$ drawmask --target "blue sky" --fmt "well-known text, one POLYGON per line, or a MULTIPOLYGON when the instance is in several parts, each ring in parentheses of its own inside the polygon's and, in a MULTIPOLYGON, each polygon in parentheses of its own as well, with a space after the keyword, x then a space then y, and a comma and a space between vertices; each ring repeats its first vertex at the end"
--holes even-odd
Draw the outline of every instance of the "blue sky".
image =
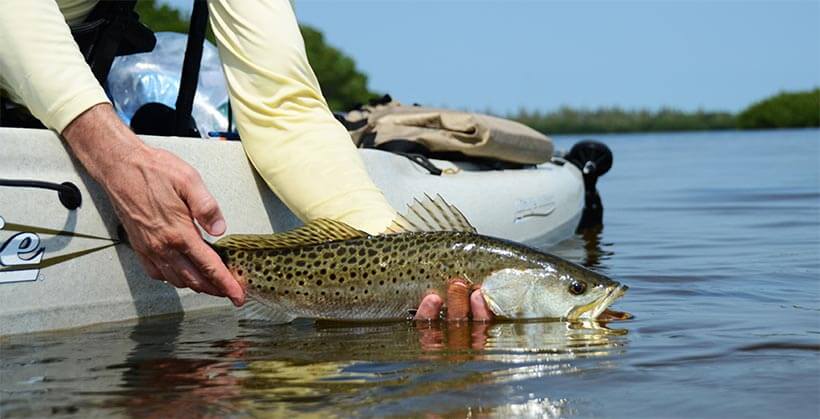
MULTIPOLYGON (((354 58, 359 68, 370 76, 370 86, 403 101, 476 110, 511 112, 521 108, 551 110, 560 106, 593 107, 617 105, 629 108, 658 108, 665 105, 688 110, 700 108, 739 111, 752 102, 782 90, 799 90, 820 86, 820 0, 740 1, 475 1, 344 1, 296 0, 298 20, 323 30, 328 41, 354 58)), ((163 0, 189 10, 189 0, 163 0)))

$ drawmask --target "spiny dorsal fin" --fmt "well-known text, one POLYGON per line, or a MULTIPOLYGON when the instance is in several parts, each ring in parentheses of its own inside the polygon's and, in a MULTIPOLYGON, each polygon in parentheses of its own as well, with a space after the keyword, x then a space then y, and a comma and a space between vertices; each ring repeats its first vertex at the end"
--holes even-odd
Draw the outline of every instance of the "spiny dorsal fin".
POLYGON ((229 235, 215 242, 213 246, 218 248, 252 250, 266 249, 289 248, 364 237, 368 237, 369 235, 346 224, 338 221, 321 218, 313 221, 301 227, 282 233, 263 235, 241 234, 229 235))
POLYGON ((388 230, 391 233, 414 232, 447 231, 455 231, 476 233, 477 231, 456 207, 448 203, 438 194, 435 199, 426 194, 422 200, 414 199, 414 203, 408 205, 408 211, 402 215, 398 215, 388 230))

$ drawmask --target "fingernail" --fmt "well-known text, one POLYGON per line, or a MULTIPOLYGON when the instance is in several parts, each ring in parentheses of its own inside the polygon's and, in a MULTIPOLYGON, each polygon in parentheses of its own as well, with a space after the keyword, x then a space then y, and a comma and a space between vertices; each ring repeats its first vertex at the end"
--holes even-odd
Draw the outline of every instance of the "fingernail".
POLYGON ((226 224, 224 220, 220 219, 213 223, 210 228, 210 233, 213 235, 221 235, 225 232, 226 228, 226 224))

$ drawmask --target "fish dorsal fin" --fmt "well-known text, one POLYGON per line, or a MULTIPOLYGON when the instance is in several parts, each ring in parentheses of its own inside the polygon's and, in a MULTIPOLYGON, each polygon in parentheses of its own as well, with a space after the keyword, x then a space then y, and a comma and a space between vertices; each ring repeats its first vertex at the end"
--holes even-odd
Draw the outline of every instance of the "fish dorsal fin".
POLYGON ((452 231, 476 233, 476 230, 458 208, 446 202, 439 194, 435 199, 426 194, 422 200, 414 199, 413 203, 408 205, 408 211, 404 214, 398 215, 388 230, 390 233, 416 232, 452 231))
POLYGON ((369 237, 367 233, 356 229, 342 222, 321 218, 310 222, 304 226, 282 233, 264 235, 242 234, 229 235, 215 242, 213 246, 218 248, 252 250, 287 248, 299 247, 355 238, 369 237))

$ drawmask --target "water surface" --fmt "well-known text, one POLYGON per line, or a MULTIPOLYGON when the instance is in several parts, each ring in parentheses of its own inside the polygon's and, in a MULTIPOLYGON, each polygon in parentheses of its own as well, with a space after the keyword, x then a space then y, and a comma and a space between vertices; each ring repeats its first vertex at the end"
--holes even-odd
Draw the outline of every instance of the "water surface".
MULTIPOLYGON (((13 337, 0 341, 0 417, 45 416, 263 417, 279 415, 340 416, 553 417, 820 417, 820 130, 725 132, 597 136, 614 150, 615 167, 599 182, 606 209, 604 230, 576 237, 548 250, 612 276, 630 286, 629 294, 615 306, 635 314, 634 320, 602 326, 553 322, 448 325, 399 323, 356 325, 299 323, 281 326, 236 321, 229 311, 216 311, 59 333, 13 337)), ((560 137, 557 146, 566 148, 580 138, 560 137)))

